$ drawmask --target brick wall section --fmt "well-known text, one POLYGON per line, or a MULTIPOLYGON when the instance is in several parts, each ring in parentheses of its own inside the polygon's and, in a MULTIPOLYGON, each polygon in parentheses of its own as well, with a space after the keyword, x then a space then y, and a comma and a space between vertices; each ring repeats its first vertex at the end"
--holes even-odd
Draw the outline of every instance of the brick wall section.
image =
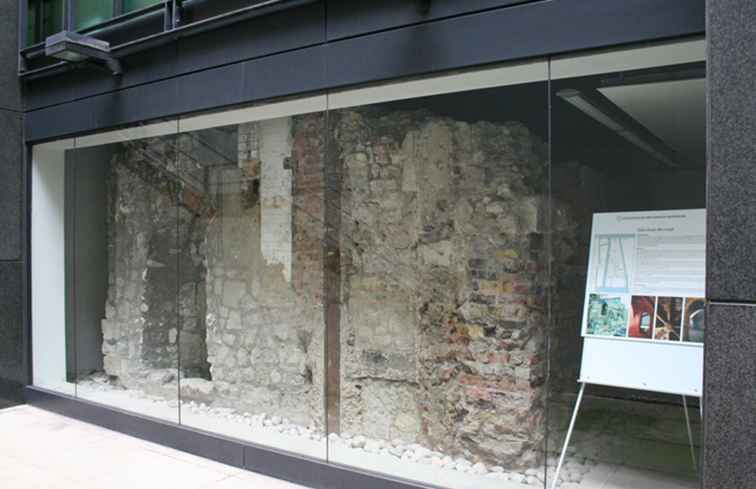
POLYGON ((293 143, 291 165, 293 173, 293 267, 292 278, 295 289, 301 293, 308 294, 315 302, 321 302, 323 294, 323 242, 325 234, 325 213, 324 196, 325 188, 324 155, 325 147, 324 142, 325 114, 314 114, 296 118, 293 134, 293 143))

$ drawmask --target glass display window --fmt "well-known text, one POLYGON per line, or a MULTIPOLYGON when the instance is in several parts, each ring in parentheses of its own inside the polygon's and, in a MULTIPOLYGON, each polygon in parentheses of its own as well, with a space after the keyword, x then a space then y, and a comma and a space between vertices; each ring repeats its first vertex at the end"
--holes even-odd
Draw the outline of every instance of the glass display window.
POLYGON ((504 64, 194 114, 32 147, 32 343, 35 386, 238 440, 412 482, 452 489, 520 488, 695 487, 698 474, 701 425, 700 398, 706 303, 702 290, 705 220, 705 42, 695 39, 504 64))

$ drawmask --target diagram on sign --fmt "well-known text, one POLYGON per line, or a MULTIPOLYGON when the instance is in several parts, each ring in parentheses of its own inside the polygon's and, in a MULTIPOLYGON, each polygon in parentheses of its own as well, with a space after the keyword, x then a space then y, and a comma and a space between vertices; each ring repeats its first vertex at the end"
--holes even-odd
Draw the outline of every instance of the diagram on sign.
POLYGON ((593 281, 595 285, 595 290, 599 292, 618 292, 627 293, 630 287, 635 247, 635 235, 620 234, 618 235, 596 235, 595 240, 595 256, 597 260, 594 269, 593 281))

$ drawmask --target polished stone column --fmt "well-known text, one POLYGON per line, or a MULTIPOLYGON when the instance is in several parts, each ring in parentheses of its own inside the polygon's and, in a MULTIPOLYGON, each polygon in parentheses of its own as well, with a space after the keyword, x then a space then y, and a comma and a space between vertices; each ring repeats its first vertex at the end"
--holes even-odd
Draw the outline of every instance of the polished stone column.
POLYGON ((23 229, 25 192, 23 171, 22 114, 20 87, 17 74, 18 60, 18 0, 0 0, 0 407, 21 400, 21 387, 27 382, 28 372, 24 311, 24 298, 25 250, 23 229))
POLYGON ((756 308, 756 168, 756 26, 756 4, 751 0, 708 0, 708 53, 709 139, 707 296, 709 300, 705 362, 705 426, 704 489, 743 489, 756 487, 756 308))

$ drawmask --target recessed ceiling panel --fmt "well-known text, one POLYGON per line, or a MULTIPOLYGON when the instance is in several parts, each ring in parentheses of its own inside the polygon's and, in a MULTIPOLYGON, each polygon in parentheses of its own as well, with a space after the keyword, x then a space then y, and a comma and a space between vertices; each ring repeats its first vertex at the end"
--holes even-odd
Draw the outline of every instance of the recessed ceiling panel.
POLYGON ((684 165, 702 164, 705 162, 706 148, 706 130, 705 79, 692 79, 602 88, 598 90, 681 155, 684 165))

